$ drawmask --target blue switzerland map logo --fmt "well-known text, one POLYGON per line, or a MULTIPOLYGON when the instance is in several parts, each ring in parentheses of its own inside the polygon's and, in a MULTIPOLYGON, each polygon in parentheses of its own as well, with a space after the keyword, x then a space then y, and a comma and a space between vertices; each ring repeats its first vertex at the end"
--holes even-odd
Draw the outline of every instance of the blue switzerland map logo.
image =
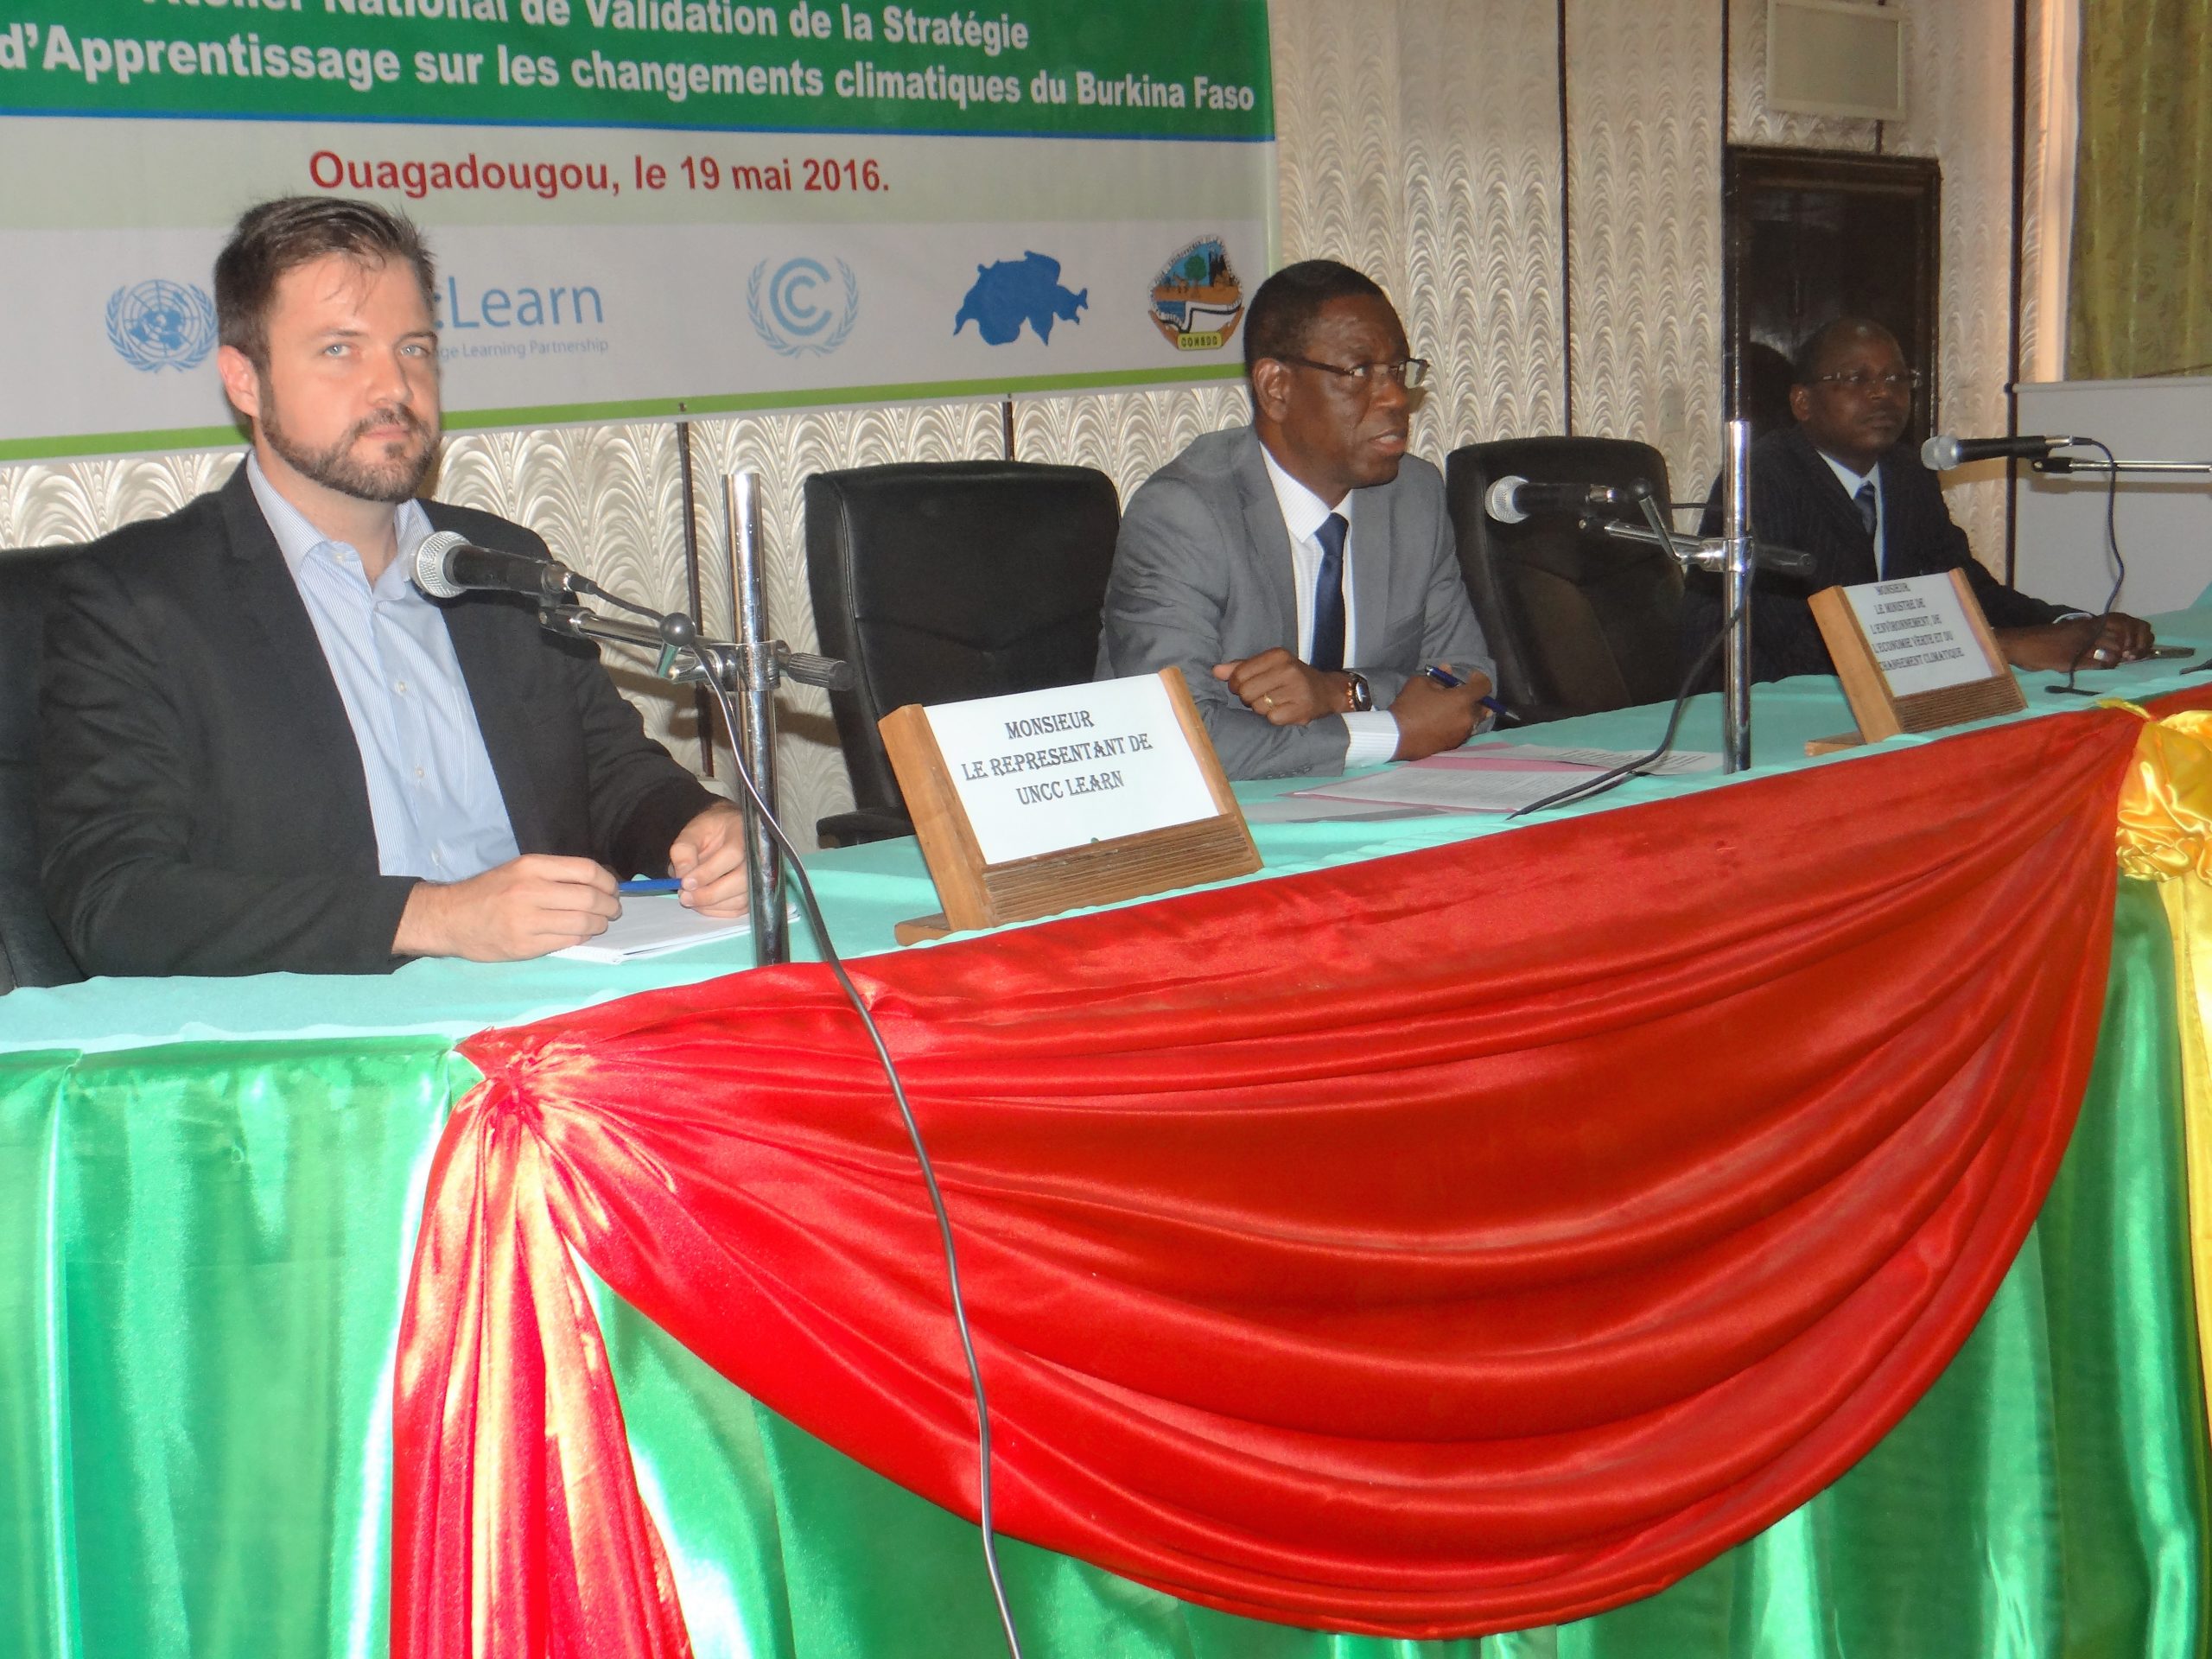
POLYGON ((1060 284, 1061 264, 1055 257, 1027 251, 1020 260, 1005 260, 977 267, 977 278, 964 298, 954 321, 956 337, 970 320, 976 321, 983 341, 995 346, 1014 342, 1025 321, 1033 327, 1039 340, 1048 346, 1056 319, 1080 325, 1079 312, 1088 306, 1088 289, 1073 292, 1060 284))
POLYGON ((748 311, 757 334, 775 351, 783 356, 827 355, 842 346, 857 320, 860 306, 858 279, 842 258, 836 262, 842 294, 842 308, 836 302, 830 270, 820 261, 803 257, 786 261, 770 276, 766 260, 753 267, 747 288, 748 311))
POLYGON ((114 292, 106 307, 106 331, 115 351, 134 367, 154 373, 167 366, 186 371, 203 362, 217 341, 215 309, 211 297, 197 285, 156 278, 114 292))

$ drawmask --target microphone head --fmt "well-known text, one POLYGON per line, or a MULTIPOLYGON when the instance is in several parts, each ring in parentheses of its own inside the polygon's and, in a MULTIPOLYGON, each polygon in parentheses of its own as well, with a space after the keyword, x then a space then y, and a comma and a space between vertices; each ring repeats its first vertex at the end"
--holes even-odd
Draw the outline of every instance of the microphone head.
POLYGON ((1924 442, 1920 453, 1923 464, 1933 471, 1948 471, 1961 464, 1958 451, 1960 441, 1955 435, 1933 435, 1924 442))
POLYGON ((1530 515, 1518 506, 1516 498, 1518 492, 1529 481, 1522 476, 1509 474, 1499 477, 1491 486, 1484 498, 1485 511, 1494 521, 1510 524, 1525 522, 1530 515))
POLYGON ((465 537, 454 531, 436 531, 423 538, 416 553, 412 575, 415 584, 429 597, 448 600, 461 596, 466 590, 450 579, 446 571, 447 560, 454 550, 467 544, 465 537))

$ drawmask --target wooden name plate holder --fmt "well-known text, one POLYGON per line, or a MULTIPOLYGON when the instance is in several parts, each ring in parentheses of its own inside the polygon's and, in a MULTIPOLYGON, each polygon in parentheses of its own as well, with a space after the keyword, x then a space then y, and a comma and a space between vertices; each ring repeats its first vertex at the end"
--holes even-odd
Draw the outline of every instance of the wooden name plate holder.
POLYGON ((1821 590, 1809 602, 1859 726, 1854 733, 1810 741, 1805 746, 1808 755, 1833 753, 1903 733, 1922 733, 2026 709, 2026 699, 2006 664, 1963 572, 1954 572, 1821 590))
POLYGON ((938 706, 905 705, 878 723, 944 912, 896 925, 901 944, 1254 873, 1262 861, 1179 669, 1147 676, 938 706))

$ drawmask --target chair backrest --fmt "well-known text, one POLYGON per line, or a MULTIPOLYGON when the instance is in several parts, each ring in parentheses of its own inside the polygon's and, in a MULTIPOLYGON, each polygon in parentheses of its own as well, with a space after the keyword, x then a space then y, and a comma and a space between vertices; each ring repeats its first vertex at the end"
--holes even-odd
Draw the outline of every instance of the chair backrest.
POLYGON ((0 551, 0 993, 16 987, 69 983, 84 978, 48 918, 41 892, 36 808, 40 683, 48 595, 60 563, 79 550, 67 546, 0 551))
POLYGON ((1676 561, 1664 549, 1579 530, 1573 516, 1542 512, 1514 525, 1496 522, 1485 512, 1484 495, 1497 478, 1516 475, 1537 481, 1623 486, 1642 479, 1662 505, 1671 498, 1665 460, 1655 448, 1634 442, 1596 438, 1539 437, 1470 445, 1452 452, 1446 464, 1447 498, 1463 577, 1497 664, 1500 698, 1529 718, 1551 718, 1669 699, 1678 689, 1681 577, 1676 561))
POLYGON ((852 662, 857 684, 830 699, 858 809, 904 817, 903 799, 876 728, 880 716, 906 703, 938 703, 1087 681, 1091 677, 1119 522, 1118 493, 1109 476, 1091 468, 999 461, 899 464, 811 474, 804 486, 810 588, 822 652, 852 662))

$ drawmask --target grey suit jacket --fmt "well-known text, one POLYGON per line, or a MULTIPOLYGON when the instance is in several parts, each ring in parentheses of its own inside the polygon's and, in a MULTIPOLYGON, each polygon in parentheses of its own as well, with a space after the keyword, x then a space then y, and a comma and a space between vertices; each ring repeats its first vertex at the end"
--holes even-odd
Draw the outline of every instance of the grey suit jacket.
MULTIPOLYGON (((1342 717, 1331 715, 1303 726, 1276 727, 1245 707, 1211 671, 1214 664, 1249 657, 1273 646, 1297 650, 1297 606, 1287 529, 1263 461, 1256 430, 1249 426, 1202 435, 1132 496, 1122 520, 1105 603, 1096 677, 1105 679, 1182 667, 1215 747, 1232 779, 1343 771, 1349 736, 1342 717)), ((1458 568, 1440 474, 1430 463, 1408 455, 1394 482, 1355 492, 1352 520, 1357 668, 1369 680, 1377 708, 1385 708, 1422 664, 1443 663, 1489 676, 1494 669, 1458 568)))

